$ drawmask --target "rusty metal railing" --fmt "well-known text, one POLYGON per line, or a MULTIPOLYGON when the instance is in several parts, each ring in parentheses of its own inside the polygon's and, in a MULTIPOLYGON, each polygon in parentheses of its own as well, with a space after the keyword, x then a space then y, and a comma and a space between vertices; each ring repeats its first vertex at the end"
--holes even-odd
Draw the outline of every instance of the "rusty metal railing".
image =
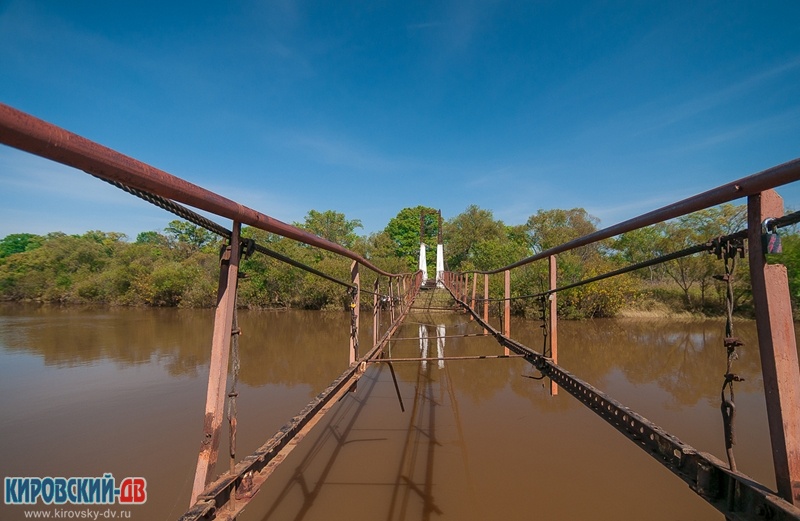
MULTIPOLYGON (((551 393, 556 394, 560 385, 646 449, 664 464, 692 485, 693 489, 731 518, 755 516, 769 519, 776 508, 772 501, 777 500, 790 520, 800 512, 791 506, 800 506, 800 375, 786 268, 779 264, 767 264, 762 239, 764 228, 797 221, 797 215, 784 216, 783 202, 773 188, 800 180, 800 158, 785 163, 548 249, 506 266, 491 270, 445 273, 446 287, 461 304, 508 350, 523 354, 547 376, 551 377, 551 393), (618 404, 587 384, 570 375, 557 365, 557 292, 683 256, 714 249, 719 256, 743 254, 742 246, 737 246, 727 253, 725 243, 747 239, 751 280, 777 488, 777 495, 737 472, 729 449, 729 469, 714 458, 704 455, 690 465, 697 467, 685 473, 683 461, 672 462, 668 454, 662 455, 656 446, 660 443, 657 432, 637 418, 629 427, 619 422, 618 404), (559 254, 648 226, 738 199, 747 196, 748 220, 747 229, 682 251, 559 287, 557 283, 557 258, 559 254), (549 354, 537 353, 513 341, 510 334, 511 270, 545 258, 549 264, 549 289, 523 298, 541 297, 549 300, 549 354), (489 276, 502 273, 504 278, 503 301, 501 332, 488 325, 489 276), (484 297, 476 299, 478 277, 483 275, 484 297), (646 428, 649 442, 640 435, 645 431, 633 432, 630 427, 646 428), (717 492, 728 494, 726 501, 717 501, 717 492), (482 316, 475 308, 483 302, 482 316), (472 276, 472 293, 469 297, 470 276, 472 276), (598 410, 598 399, 604 406, 598 410)), ((729 358, 739 339, 725 338, 729 358)), ((726 374, 726 383, 737 378, 735 374, 726 374)), ((675 445, 674 450, 684 450, 675 445)))
POLYGON ((358 254, 342 246, 257 211, 161 170, 40 119, 0 103, 0 143, 82 170, 93 175, 194 207, 217 215, 344 256, 384 276, 394 276, 399 275, 386 272, 358 254))
MULTIPOLYGON (((761 244, 761 230, 766 220, 783 217, 783 203, 772 188, 800 180, 800 158, 727 184, 538 253, 507 266, 484 272, 472 272, 472 300, 468 299, 469 273, 445 273, 446 287, 502 345, 523 356, 550 378, 552 393, 560 385, 654 455, 730 518, 798 519, 800 499, 800 377, 785 267, 766 264, 761 244), (707 455, 702 455, 657 428, 557 365, 557 256, 563 252, 743 197, 748 197, 748 231, 750 268, 778 495, 707 455), (546 357, 510 339, 511 270, 544 258, 549 264, 550 354, 546 357), (488 276, 503 272, 505 308, 501 332, 488 324, 488 276), (475 309, 478 274, 484 277, 483 318, 475 309), (720 499, 723 490, 727 490, 727 500, 720 499)), ((199 519, 211 515, 231 520, 286 453, 358 379, 367 363, 375 359, 409 310, 421 282, 420 274, 391 274, 344 247, 276 219, 6 105, 0 104, 0 143, 88 172, 105 180, 231 219, 230 243, 222 259, 217 309, 215 317, 203 439, 192 496, 193 505, 183 519, 199 519), (216 460, 231 338, 239 333, 233 326, 241 245, 240 232, 242 223, 335 253, 352 260, 350 366, 338 379, 260 449, 211 484, 211 473, 216 460), (360 292, 359 264, 389 279, 389 293, 400 296, 400 313, 383 336, 378 338, 377 316, 378 282, 374 294, 374 346, 362 357, 358 351, 360 292)))
POLYGON ((758 195, 765 191, 800 180, 800 158, 799 158, 740 179, 652 211, 548 249, 511 264, 493 270, 477 271, 477 273, 496 274, 509 270, 571 250, 588 245, 622 234, 728 202, 745 197, 758 195))
MULTIPOLYGON (((0 143, 79 169, 226 238, 229 243, 221 258, 218 295, 215 315, 203 432, 189 509, 183 520, 205 518, 232 519, 241 511, 272 471, 345 392, 352 389, 363 374, 367 364, 377 357, 410 309, 421 283, 421 273, 392 274, 382 269, 360 255, 342 246, 254 210, 194 184, 6 105, 0 103, 0 143), (213 472, 217 461, 232 341, 237 342, 240 331, 235 318, 240 263, 243 253, 257 251, 346 287, 350 297, 350 327, 349 366, 334 382, 257 451, 234 466, 235 437, 231 438, 231 470, 213 481, 213 472), (240 233, 243 224, 326 250, 352 260, 350 282, 343 281, 241 238, 240 233), (359 352, 359 315, 361 296, 359 264, 380 275, 375 280, 373 295, 373 345, 363 357, 359 352), (380 299, 379 288, 380 276, 389 278, 387 286, 392 318, 397 305, 400 313, 381 337, 378 311, 380 299), (230 229, 200 216, 180 203, 232 220, 230 229)), ((236 425, 234 417, 230 427, 235 434, 236 425)))

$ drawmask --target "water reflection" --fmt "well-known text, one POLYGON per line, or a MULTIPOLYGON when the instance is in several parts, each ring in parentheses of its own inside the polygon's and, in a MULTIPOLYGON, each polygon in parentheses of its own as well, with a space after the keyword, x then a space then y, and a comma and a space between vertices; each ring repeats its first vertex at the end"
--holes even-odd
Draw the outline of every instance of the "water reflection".
MULTIPOLYGON (((207 310, 102 310, 3 305, 0 309, 0 337, 4 351, 39 356, 47 366, 73 367, 108 359, 123 367, 154 362, 166 368, 169 374, 195 376, 208 365, 213 314, 207 310)), ((566 369, 601 388, 617 370, 632 384, 656 383, 671 395, 673 407, 691 406, 702 400, 716 400, 725 370, 724 329, 722 321, 638 321, 598 320, 581 322, 561 322, 559 330, 559 361, 566 369)), ((242 330, 241 349, 242 366, 240 378, 243 383, 256 387, 271 384, 295 385, 306 384, 315 390, 324 388, 346 365, 347 330, 344 313, 243 311, 239 313, 242 330)), ((500 348, 491 338, 456 338, 460 335, 481 331, 458 314, 414 315, 400 328, 397 336, 418 338, 418 351, 413 353, 410 341, 395 341, 390 347, 393 357, 443 358, 449 330, 448 353, 455 355, 501 354, 500 348), (435 355, 429 343, 435 339, 435 355)), ((737 335, 744 341, 733 369, 746 380, 736 387, 750 392, 762 386, 754 323, 744 322, 737 325, 737 335)), ((475 400, 487 399, 510 383, 517 385, 518 365, 487 363, 481 368, 481 386, 465 385, 462 390, 475 400)), ((512 326, 513 336, 528 346, 539 347, 542 342, 541 328, 537 322, 514 320, 512 326)), ((457 384, 468 383, 469 377, 458 363, 450 369, 457 384)), ((398 368, 400 379, 416 381, 414 368, 398 368)), ((371 337, 371 327, 361 329, 364 343, 371 337)), ((436 366, 441 369, 446 364, 439 359, 436 366)))
MULTIPOLYGON (((594 320, 585 322, 561 322, 559 326, 559 363, 574 374, 602 388, 615 371, 621 371, 627 380, 634 384, 656 383, 672 397, 672 407, 692 406, 702 400, 717 401, 726 367, 726 351, 723 344, 724 334, 724 320, 688 321, 594 320)), ((737 384, 737 388, 751 392, 762 387, 756 332, 753 322, 743 321, 736 325, 736 333, 745 345, 738 348, 739 358, 732 369, 746 380, 737 384)), ((518 322, 513 335, 532 346, 541 333, 524 322, 518 322)))
MULTIPOLYGON (((342 405, 324 420, 320 433, 311 435, 308 444, 297 448, 298 464, 287 463, 272 478, 283 485, 278 489, 265 489, 250 511, 266 513, 252 517, 266 521, 280 519, 319 519, 322 511, 326 519, 384 519, 388 521, 437 519, 441 518, 466 519, 481 511, 469 462, 470 458, 460 414, 458 393, 449 374, 450 364, 438 359, 436 362, 394 363, 404 367, 415 379, 400 384, 403 401, 410 404, 403 414, 393 394, 388 366, 383 364, 372 366, 362 380, 357 393, 347 395, 342 401, 342 405), (465 492, 457 507, 452 503, 465 492)), ((418 341, 418 355, 424 358, 431 355, 429 328, 436 331, 437 357, 444 356, 444 325, 417 324, 418 338, 409 337, 408 341, 418 341)))
POLYGON ((153 309, 145 313, 123 309, 67 308, 54 306, 18 305, 5 304, 0 307, 0 338, 5 351, 39 355, 47 366, 74 367, 109 359, 123 367, 151 362, 154 358, 160 360, 173 375, 195 374, 198 366, 207 364, 212 313, 200 311, 166 310, 153 309))
MULTIPOLYGON (((551 398, 544 382, 521 377, 533 371, 527 362, 515 359, 394 364, 406 410, 401 413, 389 370, 379 365, 370 368, 357 393, 348 394, 277 472, 242 519, 447 519, 528 518, 531 499, 543 517, 625 519, 614 506, 616 497, 641 503, 627 518, 669 519, 671 512, 702 519, 712 513, 704 503, 566 393, 551 398), (576 481, 592 484, 582 487, 583 502, 574 502, 576 481)), ((152 492, 141 518, 175 519, 186 505, 201 427, 213 314, 207 310, 66 309, 57 307, 0 305, 0 393, 7 398, 0 403, 0 468, 15 475, 144 475, 152 492)), ((699 448, 723 456, 718 394, 725 370, 724 323, 720 321, 596 321, 559 323, 559 359, 562 366, 699 448)), ((342 313, 242 311, 239 452, 244 456, 260 445, 344 369, 348 353, 348 316, 342 313)), ((746 379, 736 387, 739 444, 736 456, 742 470, 771 487, 773 483, 754 323, 736 323, 736 334, 745 342, 734 370, 746 379)), ((458 313, 411 314, 391 344, 392 357, 403 358, 503 354, 491 337, 462 337, 482 330, 458 313)), ((513 320, 512 335, 528 346, 542 346, 542 332, 537 321, 513 320)), ((367 346, 373 333, 365 320, 361 343, 367 346)), ((17 512, 0 505, 0 519, 13 519, 17 512)))
POLYGON ((419 324, 419 356, 424 359, 420 362, 423 370, 427 368, 428 360, 425 360, 429 357, 428 348, 428 343, 429 337, 428 328, 433 328, 435 331, 433 337, 436 341, 437 350, 435 357, 431 356, 431 358, 437 358, 437 367, 440 369, 444 368, 444 349, 446 338, 446 327, 443 323, 433 326, 426 324, 419 324))

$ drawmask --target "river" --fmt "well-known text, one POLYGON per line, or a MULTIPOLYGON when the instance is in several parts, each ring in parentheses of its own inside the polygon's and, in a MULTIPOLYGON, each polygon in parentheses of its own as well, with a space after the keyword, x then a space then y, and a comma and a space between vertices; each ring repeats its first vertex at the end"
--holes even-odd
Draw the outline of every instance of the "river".
MULTIPOLYGON (((268 481, 239 520, 384 520, 651 519, 723 519, 685 484, 564 391, 552 398, 547 384, 522 359, 395 363, 405 412, 401 410, 387 365, 372 365, 354 393, 348 394, 299 446, 268 481)), ((0 305, 0 460, 3 477, 100 477, 111 472, 118 486, 124 477, 145 477, 147 495, 145 504, 100 506, 0 505, 0 520, 24 519, 32 512, 51 512, 51 518, 81 515, 137 519, 176 520, 187 508, 201 434, 213 315, 212 310, 71 308, 5 304, 0 305)), ((559 361, 562 366, 696 448, 725 459, 719 398, 725 368, 724 321, 628 320, 559 322, 559 361)), ((238 460, 255 450, 343 371, 347 363, 349 317, 342 312, 240 311, 242 329, 238 408, 238 460)), ((744 343, 733 369, 746 380, 736 384, 737 430, 736 458, 739 470, 771 488, 775 487, 754 322, 738 321, 734 328, 744 343)), ((420 330, 430 337, 479 332, 461 313, 411 314, 392 346, 393 357, 420 357, 420 330)), ((427 356, 501 354, 504 350, 487 337, 428 339, 427 356)), ((538 321, 512 320, 512 337, 539 351, 543 337, 538 321)), ((371 320, 364 315, 361 346, 371 343, 371 320)), ((227 438, 224 434, 217 471, 227 469, 227 438)))

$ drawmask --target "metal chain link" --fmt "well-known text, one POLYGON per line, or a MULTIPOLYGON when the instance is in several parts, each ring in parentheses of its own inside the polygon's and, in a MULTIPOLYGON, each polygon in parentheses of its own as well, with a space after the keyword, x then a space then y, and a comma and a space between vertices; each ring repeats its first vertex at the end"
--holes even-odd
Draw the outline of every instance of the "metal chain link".
POLYGON ((540 298, 540 319, 542 322, 541 327, 543 335, 543 345, 542 352, 543 356, 548 357, 549 351, 548 336, 550 327, 548 318, 549 300, 547 295, 542 295, 540 298))
MULTIPOLYGON (((241 334, 241 330, 238 323, 238 291, 236 291, 234 300, 231 335, 231 361, 232 383, 231 388, 228 394, 228 404, 227 417, 229 424, 229 440, 230 470, 233 474, 235 463, 237 428, 237 402, 238 392, 237 387, 241 365, 239 347, 239 338, 241 334)), ((244 250, 242 253, 247 254, 247 245, 243 244, 238 246, 244 250)), ((243 274, 237 270, 237 285, 238 279, 243 274)))
POLYGON ((350 334, 353 341, 354 350, 357 354, 359 351, 359 342, 358 337, 356 333, 356 308, 360 303, 356 301, 357 291, 355 287, 351 287, 348 291, 351 299, 350 309, 351 319, 351 332, 350 334))
POLYGON ((733 314, 735 303, 733 288, 734 273, 736 268, 737 257, 744 257, 744 246, 742 240, 724 240, 720 239, 714 240, 712 253, 716 254, 718 258, 723 259, 725 271, 723 275, 713 277, 726 283, 726 320, 724 344, 727 354, 726 372, 721 390, 721 403, 720 407, 723 419, 724 440, 730 469, 736 471, 736 465, 733 448, 736 442, 735 423, 735 416, 736 412, 734 390, 734 382, 745 380, 731 371, 733 362, 739 358, 735 348, 743 345, 739 338, 734 336, 733 325, 733 314), (726 397, 726 387, 729 393, 726 397))

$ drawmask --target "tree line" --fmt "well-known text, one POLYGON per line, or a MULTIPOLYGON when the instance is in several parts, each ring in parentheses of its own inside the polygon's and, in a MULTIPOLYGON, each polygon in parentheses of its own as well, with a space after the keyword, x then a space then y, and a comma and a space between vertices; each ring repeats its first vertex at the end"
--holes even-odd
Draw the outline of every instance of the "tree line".
MULTIPOLYGON (((8 301, 35 301, 61 303, 102 303, 111 305, 209 307, 215 305, 221 238, 203 228, 175 219, 164 230, 143 232, 133 241, 117 232, 90 231, 78 236, 57 232, 41 235, 22 233, 9 235, 0 241, 0 299, 8 301)), ((723 262, 709 253, 700 253, 559 293, 559 314, 573 318, 613 316, 625 307, 654 308, 705 314, 724 313, 726 289, 719 275, 725 272, 723 262)), ((506 225, 489 211, 471 204, 463 213, 441 223, 446 269, 457 271, 491 271, 597 230, 599 220, 581 208, 540 210, 521 225, 506 225)), ((745 226, 745 207, 725 204, 557 255, 560 287, 733 233, 745 226)), ((420 237, 434 252, 440 227, 433 208, 421 206, 401 210, 380 232, 359 236, 360 221, 335 211, 309 211, 303 222, 293 224, 355 251, 388 272, 412 272, 417 269, 420 237)), ((240 307, 324 309, 344 309, 349 299, 344 287, 256 252, 241 262, 240 307)), ((349 280, 349 259, 247 226, 241 236, 341 280, 349 280)), ((512 271, 512 313, 536 315, 543 305, 538 299, 520 298, 548 290, 547 263, 540 260, 512 271)), ((781 231, 784 252, 774 259, 788 266, 792 299, 800 302, 800 237, 794 229, 781 231)), ((737 309, 746 314, 751 307, 747 258, 739 259, 732 283, 737 309)), ((490 278, 490 298, 503 297, 502 274, 490 278)), ((435 275, 435 254, 428 255, 430 277, 435 275)), ((369 273, 363 274, 362 284, 372 284, 369 273)))

